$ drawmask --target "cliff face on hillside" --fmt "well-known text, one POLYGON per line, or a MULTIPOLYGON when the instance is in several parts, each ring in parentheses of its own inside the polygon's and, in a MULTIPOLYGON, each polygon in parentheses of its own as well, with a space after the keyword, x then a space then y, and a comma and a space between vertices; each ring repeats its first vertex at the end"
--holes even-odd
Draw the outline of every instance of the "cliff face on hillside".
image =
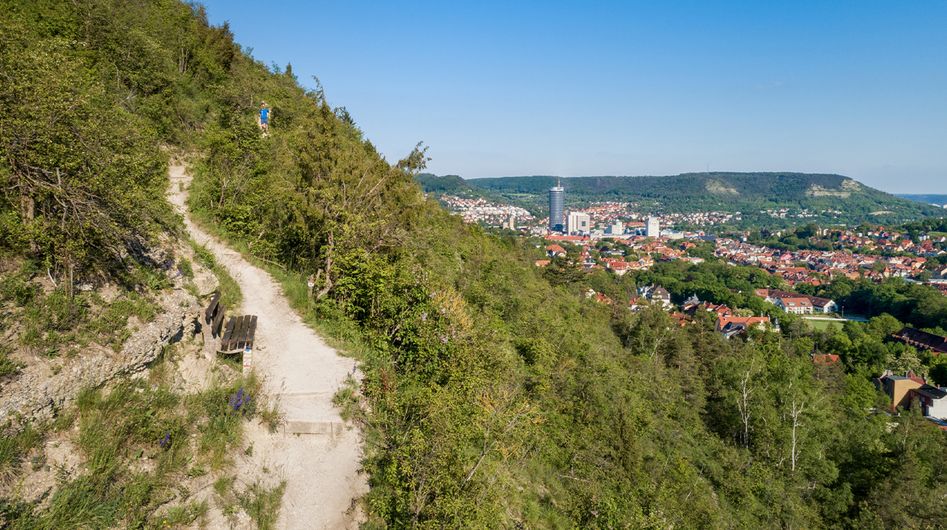
POLYGON ((77 355, 51 366, 47 363, 31 362, 11 381, 0 386, 0 425, 12 420, 16 425, 24 421, 42 423, 53 420, 56 415, 75 399, 79 392, 88 388, 96 388, 119 377, 130 376, 142 371, 158 358, 165 347, 181 340, 187 334, 196 334, 200 310, 198 300, 188 292, 180 289, 161 296, 154 321, 138 324, 118 352, 96 344, 89 344, 77 355))

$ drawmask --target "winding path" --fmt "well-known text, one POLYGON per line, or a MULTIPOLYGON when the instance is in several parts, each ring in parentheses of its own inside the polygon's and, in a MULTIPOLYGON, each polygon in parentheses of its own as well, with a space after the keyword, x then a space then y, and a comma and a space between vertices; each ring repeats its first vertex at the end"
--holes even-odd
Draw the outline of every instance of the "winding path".
POLYGON ((303 322, 290 306, 277 282, 266 272, 246 261, 242 256, 196 226, 186 213, 186 200, 191 177, 183 165, 173 164, 169 169, 171 203, 184 217, 187 231, 196 242, 210 250, 240 285, 244 297, 240 313, 259 315, 252 365, 262 379, 267 396, 277 401, 286 421, 277 433, 271 433, 257 422, 249 423, 245 432, 253 451, 236 459, 237 481, 248 485, 257 479, 273 484, 285 479, 286 487, 277 527, 289 529, 356 528, 360 518, 355 502, 367 489, 365 477, 360 472, 361 445, 358 431, 344 425, 331 399, 349 374, 358 376, 355 361, 342 357, 303 322))

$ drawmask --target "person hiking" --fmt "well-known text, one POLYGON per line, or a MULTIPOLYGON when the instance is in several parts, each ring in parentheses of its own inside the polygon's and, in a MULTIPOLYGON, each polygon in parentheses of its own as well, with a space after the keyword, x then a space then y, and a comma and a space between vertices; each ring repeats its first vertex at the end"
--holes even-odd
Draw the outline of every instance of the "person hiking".
POLYGON ((259 117, 260 126, 264 134, 264 135, 268 134, 268 123, 271 112, 271 110, 265 102, 261 102, 260 112, 259 117))

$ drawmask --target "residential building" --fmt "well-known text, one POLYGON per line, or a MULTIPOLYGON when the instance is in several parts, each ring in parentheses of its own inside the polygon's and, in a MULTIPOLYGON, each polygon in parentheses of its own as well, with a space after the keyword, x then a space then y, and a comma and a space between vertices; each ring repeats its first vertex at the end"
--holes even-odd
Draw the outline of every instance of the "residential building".
POLYGON ((576 234, 588 234, 591 229, 591 219, 588 213, 580 212, 569 212, 567 220, 567 233, 571 235, 576 234))
POLYGON ((763 298, 768 302, 775 304, 787 312, 798 314, 827 313, 834 313, 838 311, 838 306, 834 301, 829 299, 796 293, 772 289, 756 289, 754 293, 763 298))
POLYGON ((786 312, 796 314, 811 314, 815 311, 813 305, 809 299, 804 297, 787 297, 781 296, 776 298, 776 305, 786 312))
POLYGON ((660 303, 665 307, 669 307, 672 305, 670 293, 664 288, 660 286, 656 286, 651 292, 649 298, 654 302, 660 303))
POLYGON ((658 218, 654 216, 648 216, 646 223, 646 230, 645 235, 648 237, 660 237, 660 223, 658 218))
POLYGON ((930 351, 935 355, 943 354, 947 354, 947 337, 945 337, 919 330, 911 327, 906 327, 892 335, 892 337, 918 349, 930 351))
POLYGON ((565 257, 567 253, 565 249, 561 246, 557 244, 551 244, 546 247, 547 254, 550 258, 559 257, 565 257))
POLYGON ((840 362, 840 356, 837 354, 815 354, 815 353, 810 356, 814 365, 831 365, 836 364, 840 362))
POLYGON ((894 411, 898 408, 909 408, 913 396, 912 391, 926 385, 924 379, 917 376, 912 372, 908 372, 903 376, 895 375, 891 370, 886 370, 882 376, 875 380, 875 384, 887 395, 891 401, 891 410, 894 411))
POLYGON ((941 420, 947 420, 947 388, 940 388, 926 384, 912 391, 917 399, 924 416, 941 420))
POLYGON ((716 330, 721 333, 727 338, 743 333, 754 327, 762 327, 764 328, 770 324, 770 318, 766 316, 758 317, 753 316, 747 317, 741 317, 730 314, 719 315, 716 324, 716 330))
POLYGON ((664 309, 672 307, 671 296, 667 290, 661 286, 656 286, 652 285, 639 288, 639 295, 647 299, 654 304, 660 304, 664 309))

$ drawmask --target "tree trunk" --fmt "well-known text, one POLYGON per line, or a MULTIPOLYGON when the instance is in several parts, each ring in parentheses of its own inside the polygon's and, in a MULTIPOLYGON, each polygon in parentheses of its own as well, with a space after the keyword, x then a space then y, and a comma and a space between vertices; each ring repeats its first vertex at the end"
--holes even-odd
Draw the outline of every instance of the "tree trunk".
MULTIPOLYGON (((25 224, 31 224, 35 217, 35 201, 32 196, 22 190, 20 199, 21 205, 21 216, 25 224)), ((30 234, 29 242, 30 252, 34 253, 38 251, 38 246, 34 238, 30 234)))
POLYGON ((740 400, 737 402, 743 428, 741 439, 743 447, 749 447, 749 423, 751 415, 749 409, 749 400, 752 390, 749 386, 749 380, 751 375, 752 367, 747 370, 741 382, 741 389, 740 400))
POLYGON ((792 430, 791 433, 791 452, 790 456, 791 464, 791 471, 795 473, 798 455, 797 444, 797 431, 801 424, 801 417, 805 408, 805 402, 798 404, 794 398, 791 405, 792 430))

